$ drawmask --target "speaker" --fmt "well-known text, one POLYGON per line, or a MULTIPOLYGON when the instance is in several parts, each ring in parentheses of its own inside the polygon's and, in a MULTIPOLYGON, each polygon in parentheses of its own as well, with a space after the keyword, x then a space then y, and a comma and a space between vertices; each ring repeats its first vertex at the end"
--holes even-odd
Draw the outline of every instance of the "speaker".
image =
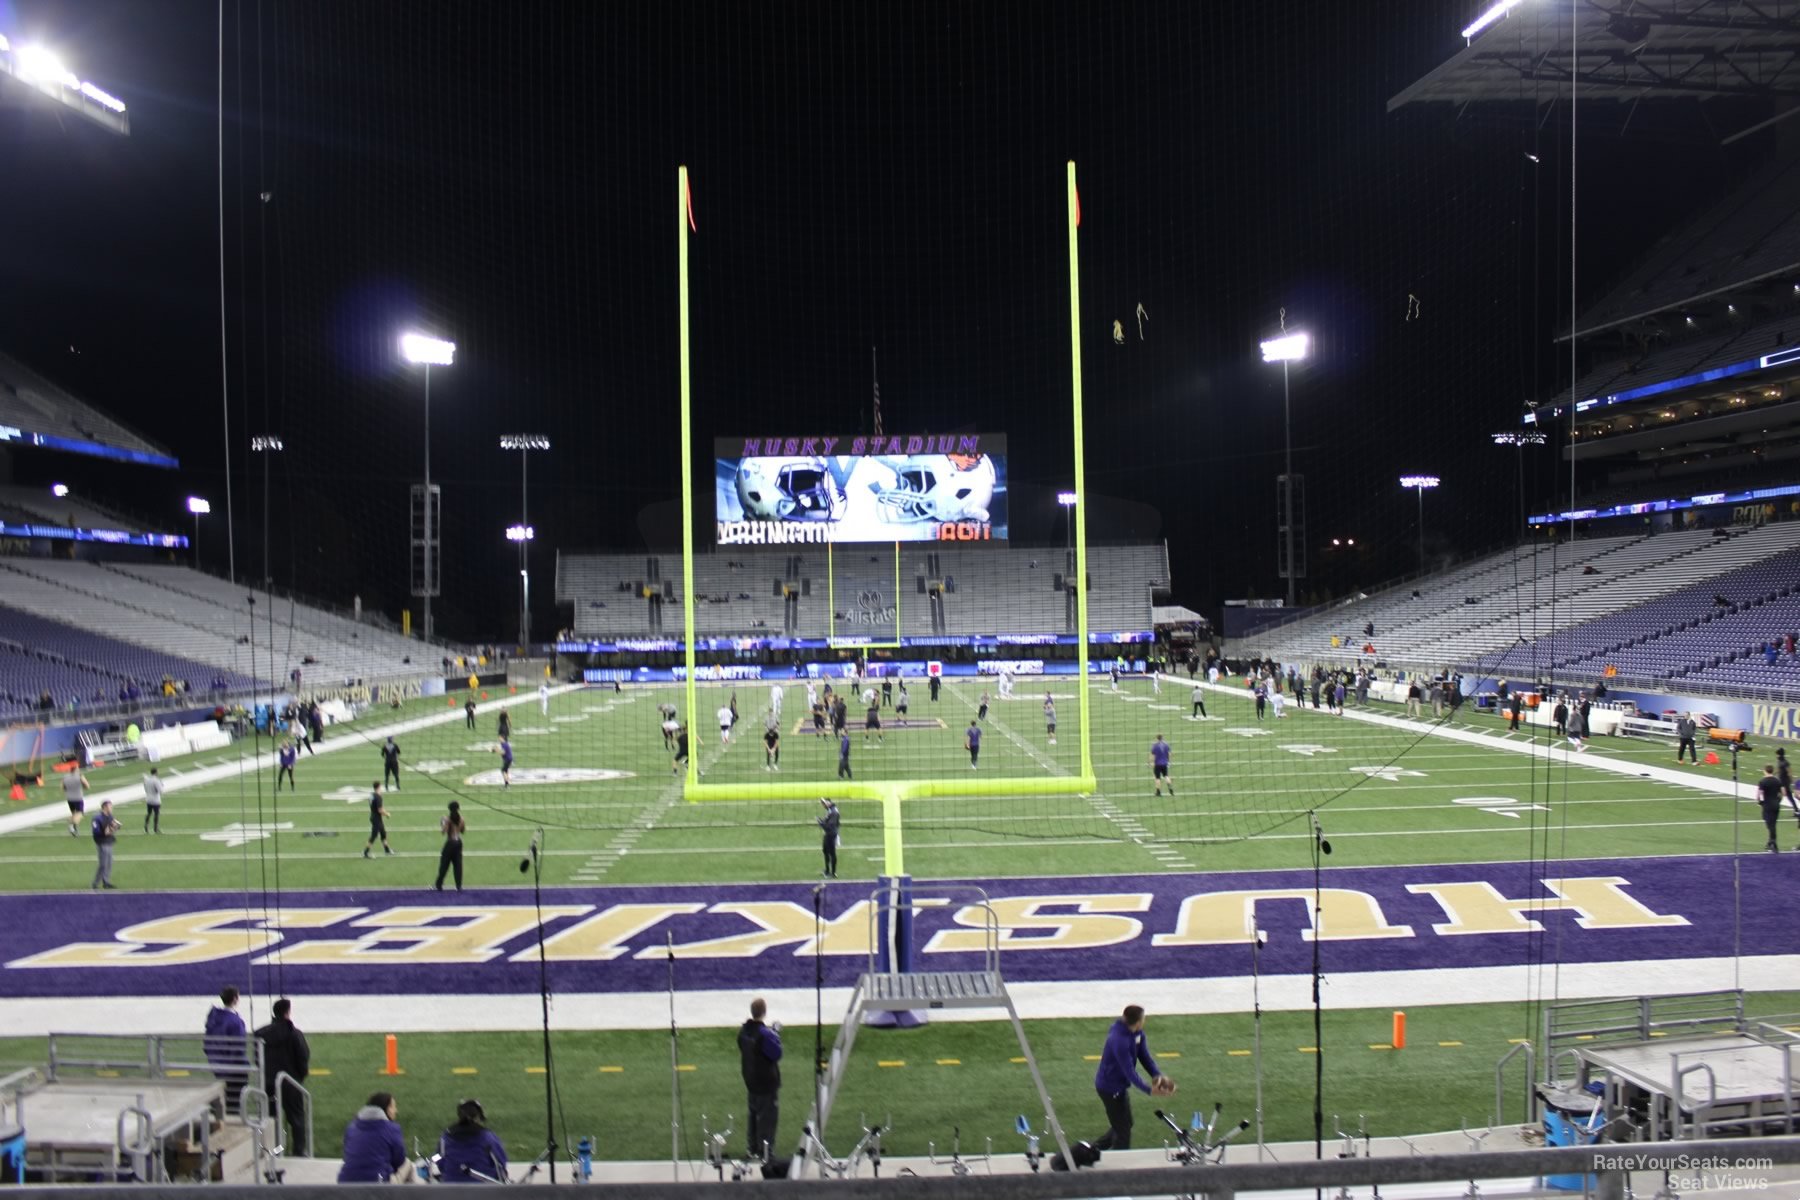
POLYGON ((783 583, 780 579, 773 581, 773 596, 780 598, 785 596, 785 588, 783 583))
POLYGON ((665 599, 672 601, 674 597, 674 588, 672 580, 664 579, 662 586, 662 591, 665 599))
POLYGON ((1054 580, 1053 584, 1054 590, 1061 591, 1065 590, 1065 576, 1061 573, 1054 574, 1054 580))
POLYGON ((805 596, 810 596, 811 584, 810 578, 803 578, 800 582, 800 595, 805 596))
POLYGON ((922 595, 927 593, 927 582, 925 576, 921 575, 916 577, 917 587, 917 593, 922 595))

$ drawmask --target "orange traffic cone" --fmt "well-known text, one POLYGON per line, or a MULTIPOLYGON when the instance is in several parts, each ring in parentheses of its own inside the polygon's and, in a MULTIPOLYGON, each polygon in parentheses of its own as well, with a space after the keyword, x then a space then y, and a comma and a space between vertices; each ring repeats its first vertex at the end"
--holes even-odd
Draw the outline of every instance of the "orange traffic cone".
POLYGON ((24 802, 27 798, 21 784, 15 779, 12 783, 8 797, 10 801, 20 802, 24 802))
POLYGON ((1717 765, 1721 762, 1716 752, 1709 751, 1703 760, 1706 765, 1717 765))

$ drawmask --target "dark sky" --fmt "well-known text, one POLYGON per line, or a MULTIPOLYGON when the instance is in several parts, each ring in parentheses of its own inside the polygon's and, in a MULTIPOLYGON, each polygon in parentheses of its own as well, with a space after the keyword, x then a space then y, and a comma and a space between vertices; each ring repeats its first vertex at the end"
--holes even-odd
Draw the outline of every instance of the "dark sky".
MULTIPOLYGON (((239 573, 262 574, 263 464, 247 452, 251 433, 279 432, 287 446, 268 476, 269 566, 278 583, 395 612, 404 603, 407 488, 421 468, 421 378, 394 363, 393 335, 417 322, 459 342, 459 362, 432 375, 432 474, 445 490, 444 630, 473 638, 512 633, 516 562, 501 535, 519 509, 518 459, 495 445, 509 429, 548 433, 555 449, 532 460, 535 610, 547 629, 553 548, 670 546, 678 528, 675 167, 691 167, 698 234, 692 242, 695 432, 703 451, 715 434, 856 432, 868 423, 869 347, 878 345, 887 431, 988 430, 1010 435, 1015 537, 1060 543, 1051 493, 1067 482, 1071 454, 1063 163, 1079 162, 1087 465, 1094 532, 1169 539, 1177 599, 1207 609, 1226 596, 1276 595, 1274 485, 1282 454, 1281 377, 1255 354, 1280 319, 1314 332, 1319 353, 1292 377, 1295 468, 1308 476, 1313 587, 1366 585, 1412 568, 1418 527, 1398 473, 1435 471, 1446 484, 1425 503, 1433 557, 1490 547, 1517 525, 1516 461, 1485 436, 1515 424, 1525 396, 1556 383, 1568 291, 1566 116, 1417 108, 1386 114, 1385 99, 1455 51, 1470 4, 1166 3, 601 4, 230 0, 225 10, 225 295, 230 394, 221 400, 217 5, 186 0, 0 0, 0 32, 39 38, 131 106, 133 136, 121 140, 40 106, 2 108, 0 343, 177 452, 183 476, 42 458, 14 460, 20 482, 63 479, 168 524, 189 490, 213 497, 206 558, 223 567, 226 414, 239 573)), ((1582 132, 1579 283, 1591 299, 1637 250, 1747 163, 1691 136, 1692 116, 1647 114, 1619 139, 1620 109, 1596 104, 1582 132)), ((1551 480, 1547 455, 1526 484, 1535 497, 1551 480)))

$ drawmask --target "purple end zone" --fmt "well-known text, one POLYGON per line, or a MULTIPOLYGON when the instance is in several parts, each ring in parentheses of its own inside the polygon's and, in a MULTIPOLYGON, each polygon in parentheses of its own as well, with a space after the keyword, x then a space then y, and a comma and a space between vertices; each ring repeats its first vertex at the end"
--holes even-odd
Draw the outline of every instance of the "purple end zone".
MULTIPOLYGON (((1725 957, 1734 947, 1733 860, 1721 857, 1641 859, 1337 869, 1324 873, 1324 887, 1365 894, 1389 927, 1409 926, 1411 935, 1325 940, 1320 948, 1327 973, 1507 966, 1533 962, 1603 962, 1725 957), (1622 880, 1611 888, 1633 903, 1618 906, 1611 921, 1583 923, 1575 911, 1533 911, 1544 932, 1440 933, 1448 915, 1434 897, 1408 889, 1427 884, 1486 884, 1498 898, 1554 900, 1546 879, 1622 880)), ((702 907, 658 921, 624 939, 622 955, 552 960, 555 987, 564 992, 656 992, 667 986, 666 938, 673 934, 682 989, 809 987, 813 980, 813 892, 808 884, 558 888, 544 897, 547 906, 591 906, 591 911, 549 919, 546 933, 552 938, 621 905, 682 904, 702 907), (728 958, 695 942, 758 932, 759 923, 722 905, 771 904, 788 940, 728 958)), ((446 895, 420 889, 287 892, 267 916, 288 916, 282 976, 286 991, 304 993, 502 993, 535 991, 537 966, 531 924, 514 912, 482 962, 404 962, 411 940, 371 943, 371 917, 409 928, 465 922, 497 907, 527 908, 530 891, 498 888, 446 895), (321 940, 358 950, 336 962, 296 963, 306 944, 321 940), (315 928, 294 927, 292 918, 319 909, 359 910, 315 928), (424 920, 396 918, 401 908, 428 910, 424 920)), ((243 896, 229 892, 0 895, 0 996, 187 995, 245 977, 247 944, 241 933, 181 966, 97 959, 130 948, 120 931, 161 921, 165 932, 186 914, 243 908, 243 896), (54 964, 33 966, 21 960, 61 950, 54 964), (95 949, 75 954, 63 949, 82 942, 95 949)), ((1021 945, 1002 951, 1002 972, 1014 981, 1235 977, 1250 972, 1246 945, 1159 945, 1207 895, 1237 890, 1311 892, 1311 871, 976 881, 996 899, 1038 897, 1043 917, 1075 913, 1086 897, 1091 912, 1115 914, 1088 944, 1027 949, 1022 940, 1054 937, 1055 929, 1020 928, 1021 945)), ((1776 856, 1744 855, 1741 948, 1749 955, 1800 954, 1800 928, 1779 900, 1791 890, 1791 864, 1776 856)), ((1259 900, 1256 924, 1268 935, 1261 968, 1270 975, 1303 974, 1310 970, 1309 895, 1259 900)), ((934 934, 956 929, 953 904, 917 915, 915 969, 977 969, 977 954, 927 950, 934 934)), ((868 899, 873 884, 834 884, 823 895, 822 915, 829 923, 868 899)), ((862 952, 826 955, 827 985, 849 985, 867 964, 862 952)), ((865 919, 852 918, 839 933, 854 944, 864 939, 865 919)), ((251 895, 252 926, 266 916, 261 894, 251 895)), ((915 899, 933 897, 933 883, 915 883, 915 899)))

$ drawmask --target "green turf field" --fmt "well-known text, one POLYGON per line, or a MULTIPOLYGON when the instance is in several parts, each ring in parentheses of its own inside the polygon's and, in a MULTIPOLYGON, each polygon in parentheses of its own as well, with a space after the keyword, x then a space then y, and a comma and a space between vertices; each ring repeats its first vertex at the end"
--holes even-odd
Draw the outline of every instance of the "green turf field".
MULTIPOLYGON (((1166 706, 1138 679, 1112 694, 1102 679, 1093 690, 1093 760, 1103 790, 1098 796, 934 797, 904 802, 906 869, 917 878, 1104 874, 1303 866, 1309 849, 1308 809, 1318 810, 1337 849, 1334 866, 1730 852, 1732 848, 1740 808, 1715 792, 1507 752, 1304 710, 1258 726, 1244 698, 1212 693, 1209 722, 1185 721, 1187 687, 1165 684, 1166 706), (1176 796, 1151 796, 1147 748, 1158 731, 1173 744, 1176 796)), ((815 801, 686 803, 660 733, 658 703, 679 698, 675 689, 573 690, 554 697, 546 719, 533 695, 515 708, 517 769, 593 770, 609 776, 592 782, 499 785, 492 712, 468 731, 458 700, 381 711, 331 733, 328 753, 300 756, 297 790, 274 791, 272 769, 169 792, 160 838, 141 834, 142 807, 126 806, 115 879, 124 889, 240 888, 278 862, 284 888, 429 884, 436 860, 438 820, 451 798, 462 803, 469 826, 470 886, 515 883, 509 868, 537 825, 546 826, 545 884, 797 880, 817 872, 815 801), (399 736, 406 766, 403 787, 386 800, 394 857, 364 861, 369 784, 381 774, 375 729, 421 712, 453 719, 399 736)), ((935 707, 917 690, 912 710, 942 725, 885 732, 883 744, 867 746, 852 721, 853 763, 859 780, 954 776, 969 769, 962 736, 980 695, 977 681, 952 681, 935 707)), ((1063 699, 1059 744, 1046 744, 1038 697, 1027 694, 990 710, 980 767, 1000 777, 1074 773, 1073 698, 1063 699)), ((10 890, 49 890, 86 886, 93 850, 60 820, 0 838, 0 857, 10 890)), ((696 749, 708 782, 769 781, 760 737, 763 708, 743 703, 739 737, 726 749, 709 730, 696 749)), ((836 764, 835 743, 801 732, 799 688, 790 686, 780 775, 828 795, 836 764)), ((872 879, 882 868, 879 805, 845 802, 843 876, 872 879)), ((1666 748, 1601 738, 1589 757, 1671 765, 1666 748)), ((167 763, 169 778, 255 751, 250 740, 198 763, 167 763)), ((141 769, 131 764, 91 772, 97 790, 134 782, 141 769)), ((1449 727, 1503 733, 1500 720, 1470 712, 1449 727)), ((37 801, 61 815, 60 790, 52 783, 37 801)), ((1690 771, 1695 778, 1729 778, 1729 763, 1690 771)), ((702 708, 719 702, 725 689, 702 689, 702 708)))

